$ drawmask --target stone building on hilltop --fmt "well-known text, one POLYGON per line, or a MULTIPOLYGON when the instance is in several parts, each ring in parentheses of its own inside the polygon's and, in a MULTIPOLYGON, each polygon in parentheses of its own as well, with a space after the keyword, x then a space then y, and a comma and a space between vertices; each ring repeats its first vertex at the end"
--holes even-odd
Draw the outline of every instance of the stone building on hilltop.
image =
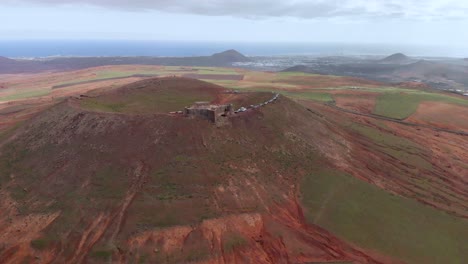
POLYGON ((184 109, 184 115, 188 117, 206 119, 216 124, 221 118, 229 115, 233 113, 233 109, 232 104, 222 105, 211 104, 208 102, 198 102, 193 105, 184 109))

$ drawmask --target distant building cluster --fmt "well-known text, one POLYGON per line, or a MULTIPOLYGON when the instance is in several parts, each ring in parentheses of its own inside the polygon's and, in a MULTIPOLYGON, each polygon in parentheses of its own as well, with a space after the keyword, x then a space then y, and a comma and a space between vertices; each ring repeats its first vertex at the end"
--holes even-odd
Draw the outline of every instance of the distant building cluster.
POLYGON ((464 96, 468 96, 468 91, 466 90, 459 89, 455 89, 451 88, 452 89, 443 89, 443 90, 453 93, 460 94, 464 96))

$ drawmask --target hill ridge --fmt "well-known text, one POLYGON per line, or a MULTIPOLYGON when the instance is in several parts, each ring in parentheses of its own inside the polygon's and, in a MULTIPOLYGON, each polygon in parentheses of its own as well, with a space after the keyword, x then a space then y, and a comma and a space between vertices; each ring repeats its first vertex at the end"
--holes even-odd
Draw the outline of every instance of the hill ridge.
POLYGON ((407 62, 411 59, 409 57, 402 53, 395 53, 380 60, 380 62, 389 63, 402 63, 407 62))
POLYGON ((207 56, 181 57, 154 57, 146 56, 124 57, 68 57, 54 58, 44 61, 37 60, 25 61, 20 61, 8 59, 0 60, 0 74, 4 73, 8 74, 13 73, 40 72, 50 70, 75 70, 93 67, 111 65, 131 65, 135 64, 144 65, 186 66, 201 66, 212 67, 231 66, 236 62, 248 62, 250 59, 237 51, 233 49, 207 56))
POLYGON ((236 50, 234 49, 231 49, 218 53, 213 54, 211 57, 227 61, 236 62, 246 62, 251 61, 250 59, 236 50))

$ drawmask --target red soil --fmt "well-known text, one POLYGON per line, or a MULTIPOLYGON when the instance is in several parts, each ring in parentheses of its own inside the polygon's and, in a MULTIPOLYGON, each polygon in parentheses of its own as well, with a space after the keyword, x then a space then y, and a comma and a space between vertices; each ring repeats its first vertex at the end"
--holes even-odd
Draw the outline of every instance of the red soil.
POLYGON ((377 95, 379 94, 375 93, 358 92, 352 93, 347 92, 345 93, 335 93, 333 97, 335 101, 337 106, 346 109, 353 111, 364 113, 369 113, 369 114, 373 113, 375 107, 377 95))
POLYGON ((449 129, 455 129, 468 131, 468 108, 461 106, 439 102, 424 102, 420 103, 416 112, 407 119, 408 122, 431 125, 437 127, 449 129))

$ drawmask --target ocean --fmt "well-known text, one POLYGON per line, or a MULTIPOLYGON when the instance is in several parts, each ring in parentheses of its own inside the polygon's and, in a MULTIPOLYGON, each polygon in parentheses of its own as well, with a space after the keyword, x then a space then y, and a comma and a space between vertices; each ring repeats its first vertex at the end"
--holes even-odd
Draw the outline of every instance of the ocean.
POLYGON ((402 45, 370 44, 315 43, 262 43, 194 42, 172 41, 151 41, 91 40, 0 40, 0 56, 15 58, 30 58, 60 56, 182 56, 204 56, 230 49, 235 49, 248 56, 285 56, 300 55, 323 56, 379 55, 384 56, 399 52, 412 56, 449 57, 468 57, 468 52, 464 49, 458 49, 430 46, 402 45))

